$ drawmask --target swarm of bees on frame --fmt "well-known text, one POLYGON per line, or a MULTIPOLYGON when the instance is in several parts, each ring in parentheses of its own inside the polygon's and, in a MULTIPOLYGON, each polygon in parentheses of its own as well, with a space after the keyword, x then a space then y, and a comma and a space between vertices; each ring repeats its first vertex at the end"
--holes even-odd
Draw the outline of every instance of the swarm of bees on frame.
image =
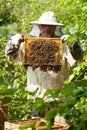
POLYGON ((39 67, 41 67, 39 68, 43 71, 52 71, 50 70, 57 72, 61 69, 62 64, 61 59, 62 61, 62 57, 60 53, 60 48, 56 42, 54 41, 42 39, 38 39, 40 40, 35 40, 28 43, 28 48, 30 48, 30 53, 28 57, 26 57, 26 61, 28 64, 28 66, 32 66, 33 70, 39 67))

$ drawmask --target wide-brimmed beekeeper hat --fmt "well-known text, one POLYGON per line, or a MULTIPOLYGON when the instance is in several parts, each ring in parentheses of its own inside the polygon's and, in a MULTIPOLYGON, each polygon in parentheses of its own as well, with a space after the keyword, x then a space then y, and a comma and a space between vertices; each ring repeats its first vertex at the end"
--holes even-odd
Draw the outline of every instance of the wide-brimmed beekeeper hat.
POLYGON ((64 27, 65 25, 61 23, 58 23, 56 19, 55 15, 52 11, 48 11, 48 12, 43 13, 39 19, 38 21, 33 21, 29 23, 32 24, 38 24, 51 25, 61 26, 64 27))

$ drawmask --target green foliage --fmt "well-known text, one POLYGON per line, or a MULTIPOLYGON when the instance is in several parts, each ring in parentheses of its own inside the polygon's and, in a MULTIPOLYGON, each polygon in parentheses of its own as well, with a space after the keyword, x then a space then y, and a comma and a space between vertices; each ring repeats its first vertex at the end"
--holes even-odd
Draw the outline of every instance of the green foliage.
POLYGON ((6 61, 5 52, 6 38, 5 37, 1 35, 0 38, 0 60, 1 58, 0 63, 0 86, 7 85, 7 86, 11 86, 12 80, 11 80, 13 76, 11 76, 15 74, 14 73, 12 70, 13 69, 14 71, 14 69, 13 65, 8 63, 7 59, 6 61), (11 71, 11 73, 9 72, 11 71), (11 75, 9 74, 13 74, 11 75), (9 68, 8 66, 9 65, 9 68), (11 81, 11 82, 10 82, 10 81, 11 81))
POLYGON ((13 96, 12 99, 11 104, 10 102, 8 113, 9 111, 8 118, 10 120, 19 120, 17 119, 22 120, 28 120, 26 119, 30 118, 31 115, 30 112, 31 114, 32 102, 33 104, 32 99, 27 99, 27 97, 29 94, 29 92, 27 91, 23 91, 20 89, 18 89, 13 96))
POLYGON ((47 130, 50 130, 52 126, 54 123, 54 118, 57 114, 57 108, 52 108, 51 110, 46 113, 45 118, 48 122, 48 125, 47 130))
MULTIPOLYGON (((65 84, 64 88, 61 92, 61 97, 68 97, 68 102, 66 101, 63 103, 59 103, 58 106, 59 106, 58 109, 59 113, 63 115, 67 120, 71 127, 70 126, 70 130, 76 129, 80 130, 82 129, 86 130, 87 126, 87 120, 86 116, 87 110, 87 76, 85 80, 84 77, 87 71, 87 66, 85 65, 85 61, 84 63, 81 63, 78 67, 74 68, 73 73, 73 77, 72 79, 70 75, 70 79, 67 79, 69 80, 65 82, 65 84)), ((87 61, 87 57, 85 60, 87 61)))
POLYGON ((7 60, 5 54, 5 46, 7 41, 5 37, 1 35, 0 38, 0 44, 1 42, 0 47, 0 60, 1 58, 0 63, 0 86, 8 86, 10 88, 17 87, 15 88, 19 87, 23 88, 21 89, 25 88, 26 84, 26 69, 23 67, 22 63, 17 63, 19 64, 14 65, 7 60))
MULTIPOLYGON (((87 81, 86 79, 84 83, 84 80, 79 80, 81 81, 75 82, 71 85, 68 87, 71 87, 72 93, 69 95, 67 95, 71 98, 70 99, 68 102, 64 102, 62 106, 62 104, 59 104, 59 111, 64 114, 64 115, 70 124, 71 126, 71 128, 75 128, 79 130, 87 128, 86 123, 87 125, 87 117, 86 119, 85 115, 87 112, 87 93, 86 89, 87 91, 86 83, 87 85, 87 81), (64 111, 61 111, 61 107, 62 108, 65 107, 64 111), (81 85, 76 85, 79 83, 81 85)), ((65 88, 66 90, 66 87, 65 88)))
POLYGON ((5 119, 6 121, 7 115, 8 107, 12 99, 12 97, 16 90, 16 88, 14 89, 9 89, 9 88, 5 86, 1 87, 0 85, 0 130, 3 130, 3 126, 5 119))
POLYGON ((8 89, 8 87, 4 86, 1 88, 0 89, 0 107, 6 105, 10 103, 12 98, 12 95, 15 93, 16 89, 8 89))

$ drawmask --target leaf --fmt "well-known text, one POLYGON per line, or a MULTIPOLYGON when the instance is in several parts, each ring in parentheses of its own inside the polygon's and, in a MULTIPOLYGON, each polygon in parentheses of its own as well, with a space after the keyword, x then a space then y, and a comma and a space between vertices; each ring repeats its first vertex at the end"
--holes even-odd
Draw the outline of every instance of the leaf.
POLYGON ((29 95, 33 96, 37 93, 38 89, 38 87, 35 91, 31 92, 29 90, 29 95))
POLYGON ((43 122, 40 122, 39 126, 46 126, 46 123, 42 121, 43 122))
POLYGON ((10 90, 7 86, 3 86, 0 90, 0 95, 13 95, 16 90, 16 88, 11 88, 10 90))
POLYGON ((87 63, 87 52, 85 52, 85 54, 83 58, 84 58, 84 61, 85 59, 87 63))
POLYGON ((84 6, 82 9, 82 11, 87 11, 87 6, 84 6))
POLYGON ((39 98, 37 99, 36 100, 33 105, 33 109, 37 109, 35 110, 42 108, 43 108, 43 107, 45 104, 43 99, 39 98))
POLYGON ((87 112, 84 111, 84 113, 82 113, 81 118, 83 121, 87 121, 87 112))
POLYGON ((85 3, 83 2, 87 2, 87 0, 80 0, 80 2, 85 3))
POLYGON ((49 95, 52 94, 53 90, 49 89, 47 91, 46 89, 46 93, 45 91, 44 97, 49 95))
POLYGON ((71 28, 70 28, 69 32, 72 34, 74 34, 78 32, 78 26, 76 26, 71 28))
POLYGON ((45 118, 48 122, 47 130, 50 130, 52 125, 54 124, 54 119, 57 114, 57 108, 52 108, 51 110, 46 113, 45 118))
POLYGON ((24 91, 21 96, 22 96, 23 99, 27 98, 27 97, 29 93, 28 91, 24 91))
POLYGON ((87 80, 79 80, 74 82, 75 84, 74 85, 76 86, 87 87, 87 80))
POLYGON ((54 120, 52 119, 48 124, 47 129, 45 130, 51 130, 52 125, 54 124, 54 120))
POLYGON ((44 97, 51 98, 55 99, 55 97, 56 99, 60 91, 57 87, 57 89, 50 89, 46 90, 46 93, 45 91, 44 97))
POLYGON ((5 97, 1 99, 1 105, 3 105, 7 104, 11 102, 11 97, 5 97))
POLYGON ((64 96, 68 96, 72 95, 72 94, 74 87, 68 84, 66 85, 65 85, 61 92, 64 96))
POLYGON ((47 112, 45 116, 45 118, 47 121, 51 121, 51 119, 55 119, 54 118, 57 114, 57 108, 53 108, 47 112))
POLYGON ((36 123, 35 122, 30 125, 22 126, 21 127, 20 125, 19 130, 27 130, 29 128, 33 130, 37 130, 35 129, 36 123))
POLYGON ((73 79, 75 75, 73 74, 72 73, 69 77, 69 83, 70 83, 72 79, 73 79))

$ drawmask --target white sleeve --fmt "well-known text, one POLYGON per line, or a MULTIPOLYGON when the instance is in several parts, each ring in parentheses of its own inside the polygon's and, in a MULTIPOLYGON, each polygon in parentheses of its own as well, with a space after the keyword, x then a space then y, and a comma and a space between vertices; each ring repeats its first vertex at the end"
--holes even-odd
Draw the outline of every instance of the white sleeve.
POLYGON ((71 65, 69 66, 73 66, 75 64, 76 60, 75 60, 70 52, 69 47, 66 45, 64 45, 63 52, 63 61, 65 57, 66 58, 68 63, 71 65))
POLYGON ((8 40, 8 42, 7 41, 6 48, 5 48, 5 53, 8 60, 12 61, 14 63, 21 61, 23 62, 24 59, 23 59, 23 55, 24 55, 24 42, 21 42, 21 44, 19 43, 19 40, 21 39, 21 34, 17 34, 11 37, 10 39, 8 40), (20 45, 19 45, 20 44, 20 45))

